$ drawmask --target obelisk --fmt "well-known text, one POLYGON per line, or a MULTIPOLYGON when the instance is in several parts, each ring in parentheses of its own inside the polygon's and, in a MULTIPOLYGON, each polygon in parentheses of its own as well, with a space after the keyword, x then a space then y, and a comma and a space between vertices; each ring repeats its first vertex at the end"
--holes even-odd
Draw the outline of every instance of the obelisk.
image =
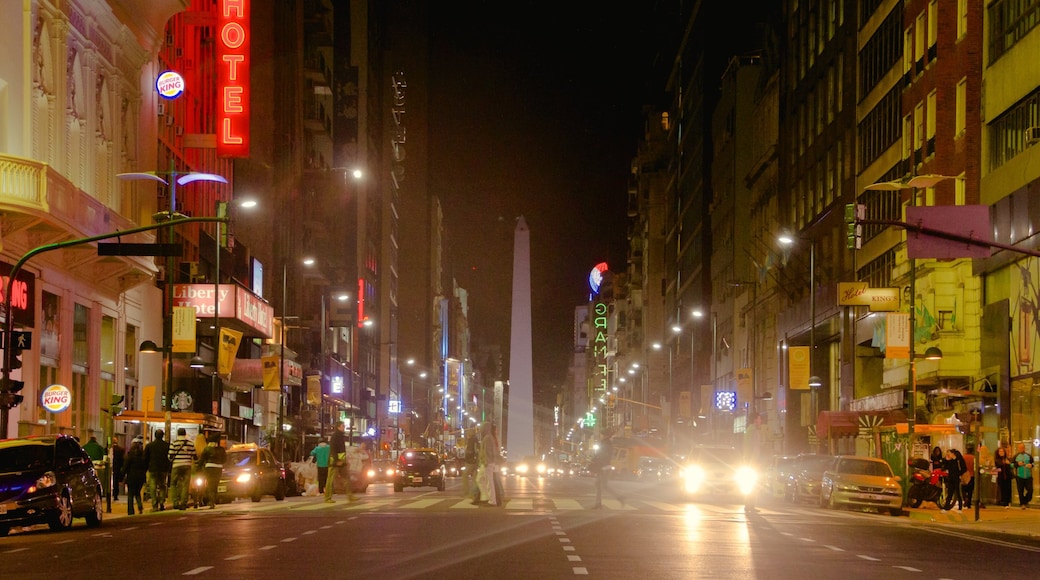
POLYGON ((517 221, 514 237, 514 249, 511 324, 511 335, 509 355, 508 413, 504 443, 509 461, 514 463, 534 454, 533 362, 532 353, 532 323, 530 261, 530 234, 525 220, 522 215, 517 221))

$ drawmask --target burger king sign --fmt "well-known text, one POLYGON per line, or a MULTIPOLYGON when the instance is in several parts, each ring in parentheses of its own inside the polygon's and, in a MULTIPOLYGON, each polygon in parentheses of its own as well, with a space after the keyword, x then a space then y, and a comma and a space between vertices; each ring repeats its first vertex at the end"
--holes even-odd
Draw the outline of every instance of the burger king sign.
POLYGON ((58 413, 67 409, 71 403, 71 393, 69 389, 62 385, 55 384, 47 387, 41 394, 41 405, 47 410, 52 413, 58 413))

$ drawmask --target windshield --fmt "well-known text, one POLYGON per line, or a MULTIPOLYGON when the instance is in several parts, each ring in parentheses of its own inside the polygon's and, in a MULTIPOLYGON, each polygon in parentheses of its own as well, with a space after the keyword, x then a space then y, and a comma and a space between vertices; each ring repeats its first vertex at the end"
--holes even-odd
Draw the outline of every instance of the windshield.
POLYGON ((798 468, 808 471, 823 471, 829 468, 833 463, 834 458, 831 456, 811 456, 798 459, 798 468))
POLYGON ((439 460, 438 456, 435 452, 427 451, 410 451, 401 455, 400 461, 402 465, 435 465, 439 464, 439 460))
POLYGON ((887 463, 855 459, 845 459, 840 462, 837 472, 846 474, 891 477, 892 473, 891 469, 887 463))
POLYGON ((696 448, 691 452, 690 459, 695 462, 702 463, 727 464, 739 461, 740 456, 735 449, 729 448, 696 448))
POLYGON ((0 449, 0 469, 4 472, 15 472, 48 468, 54 464, 54 449, 53 445, 28 444, 4 448, 0 449))
POLYGON ((253 451, 243 451, 239 452, 229 452, 227 455, 227 459, 225 462, 225 466, 245 467, 256 464, 256 458, 253 451))

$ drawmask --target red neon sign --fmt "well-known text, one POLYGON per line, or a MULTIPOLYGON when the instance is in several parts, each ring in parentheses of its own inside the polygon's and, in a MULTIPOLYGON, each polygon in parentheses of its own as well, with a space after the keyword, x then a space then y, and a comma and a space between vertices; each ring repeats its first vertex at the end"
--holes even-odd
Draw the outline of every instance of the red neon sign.
POLYGON ((218 72, 218 110, 217 147, 218 155, 226 157, 249 157, 249 57, 250 45, 249 0, 219 0, 220 12, 218 19, 217 50, 218 72))

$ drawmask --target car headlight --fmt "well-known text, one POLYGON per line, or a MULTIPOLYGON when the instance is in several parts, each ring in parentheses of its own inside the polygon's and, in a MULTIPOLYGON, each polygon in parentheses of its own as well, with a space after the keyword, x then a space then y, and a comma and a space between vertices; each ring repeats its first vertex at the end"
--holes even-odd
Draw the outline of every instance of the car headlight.
POLYGON ((839 481, 835 481, 833 487, 838 490, 851 492, 858 491, 858 486, 853 484, 846 483, 839 481))
POLYGON ((430 476, 434 476, 443 475, 444 471, 440 468, 436 468, 429 473, 430 476))
POLYGON ((508 467, 504 466, 503 465, 500 469, 500 471, 501 475, 505 475, 508 474, 508 467))
POLYGON ((753 467, 747 466, 740 466, 734 473, 735 482, 738 488, 743 495, 747 495, 753 492, 756 488, 759 475, 753 467))
POLYGON ((545 474, 547 470, 546 466, 543 464, 537 464, 536 469, 537 473, 541 474, 545 474))
POLYGON ((369 469, 366 473, 367 477, 371 478, 376 476, 376 471, 373 469, 369 469))
POLYGON ((253 474, 249 472, 245 472, 238 475, 234 480, 238 483, 249 483, 253 478, 253 474))
POLYGON ((193 482, 194 486, 198 488, 202 488, 206 486, 206 480, 205 476, 200 475, 193 478, 193 482))
POLYGON ((516 472, 519 474, 525 474, 528 472, 529 468, 527 464, 518 464, 516 468, 516 472))
POLYGON ((683 469, 682 474, 682 482, 683 488, 686 492, 693 493, 699 490, 705 481, 706 473, 700 466, 692 465, 683 469))
POLYGON ((389 477, 391 477, 395 475, 396 471, 395 469, 391 468, 386 470, 386 475, 389 477))

